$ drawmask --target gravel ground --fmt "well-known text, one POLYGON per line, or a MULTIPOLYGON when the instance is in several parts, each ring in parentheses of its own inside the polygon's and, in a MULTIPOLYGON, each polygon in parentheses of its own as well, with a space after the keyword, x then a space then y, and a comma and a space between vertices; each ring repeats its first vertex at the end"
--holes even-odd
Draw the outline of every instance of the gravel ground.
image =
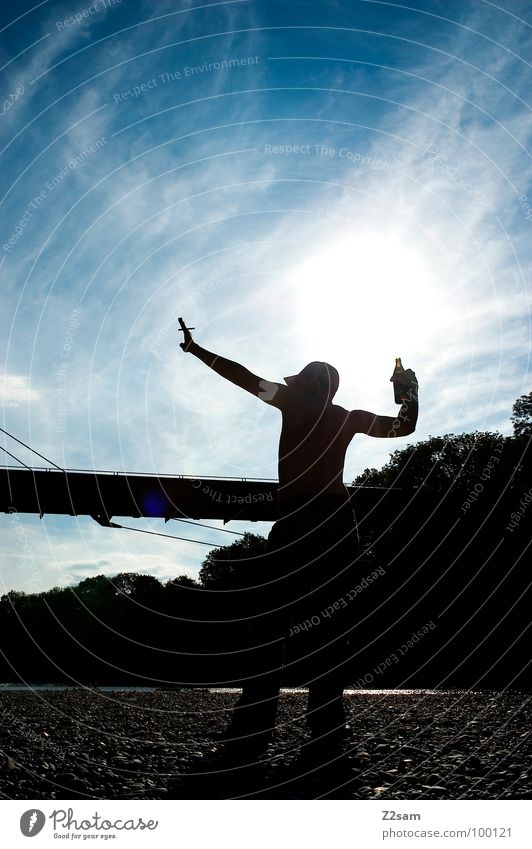
POLYGON ((0 797, 21 799, 142 798, 155 799, 230 798, 479 799, 532 799, 531 725, 532 695, 524 692, 357 692, 345 697, 351 735, 342 757, 316 766, 301 759, 300 751, 309 737, 304 718, 306 693, 289 691, 281 696, 276 736, 262 764, 246 768, 232 766, 216 755, 215 734, 223 730, 238 694, 202 690, 112 691, 73 689, 64 691, 0 692, 0 797))

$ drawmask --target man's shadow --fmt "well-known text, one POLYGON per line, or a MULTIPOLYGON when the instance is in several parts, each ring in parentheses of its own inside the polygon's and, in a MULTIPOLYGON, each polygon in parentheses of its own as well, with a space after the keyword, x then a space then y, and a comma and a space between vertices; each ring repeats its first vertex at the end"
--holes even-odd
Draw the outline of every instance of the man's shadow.
POLYGON ((275 740, 260 759, 252 759, 248 762, 235 758, 230 749, 223 745, 191 760, 185 772, 168 781, 168 799, 235 799, 244 798, 277 799, 354 798, 358 787, 365 783, 354 758, 355 746, 347 744, 342 753, 306 753, 307 744, 276 753, 275 740))

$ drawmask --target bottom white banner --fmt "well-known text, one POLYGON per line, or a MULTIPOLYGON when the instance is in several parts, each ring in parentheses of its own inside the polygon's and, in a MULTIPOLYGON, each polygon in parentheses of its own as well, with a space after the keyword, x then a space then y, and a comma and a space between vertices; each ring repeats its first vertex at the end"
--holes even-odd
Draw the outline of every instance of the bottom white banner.
POLYGON ((507 847, 513 849, 530 849, 532 845, 532 803, 527 801, 390 801, 292 800, 216 801, 194 800, 158 801, 104 800, 88 801, 6 800, 0 803, 0 821, 3 846, 10 847, 28 844, 28 838, 35 838, 35 846, 57 845, 65 842, 96 845, 131 846, 237 848, 269 849, 273 846, 305 845, 305 849, 338 845, 369 849, 376 846, 417 847, 507 847))

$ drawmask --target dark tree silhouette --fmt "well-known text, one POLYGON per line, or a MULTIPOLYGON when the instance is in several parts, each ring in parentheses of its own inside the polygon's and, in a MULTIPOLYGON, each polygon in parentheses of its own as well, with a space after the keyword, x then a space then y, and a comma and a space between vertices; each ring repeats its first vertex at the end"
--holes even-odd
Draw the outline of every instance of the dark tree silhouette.
POLYGON ((195 580, 189 576, 185 575, 181 575, 177 577, 172 579, 166 583, 165 587, 178 587, 192 589, 200 589, 200 584, 195 580))
POLYGON ((511 421, 513 425, 514 432, 514 436, 518 437, 523 436, 532 436, 532 392, 529 393, 521 396, 515 402, 512 409, 511 421))
POLYGON ((432 436, 428 439, 395 451, 391 455, 389 461, 380 469, 367 469, 352 482, 356 485, 379 486, 405 488, 425 486, 432 491, 444 493, 451 490, 459 499, 482 479, 491 486, 503 487, 510 481, 516 484, 524 470, 525 454, 522 440, 504 436, 498 432, 476 432, 456 435, 432 436))
POLYGON ((260 558, 264 553, 265 539, 261 536, 246 532, 242 538, 229 545, 213 549, 207 555, 202 565, 199 575, 201 583, 206 589, 233 589, 248 583, 247 574, 255 558, 260 558))

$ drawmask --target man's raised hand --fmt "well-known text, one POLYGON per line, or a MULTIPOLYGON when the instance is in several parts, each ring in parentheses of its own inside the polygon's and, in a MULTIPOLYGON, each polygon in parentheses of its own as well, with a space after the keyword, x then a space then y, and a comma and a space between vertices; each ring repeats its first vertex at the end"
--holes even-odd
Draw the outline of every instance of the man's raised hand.
POLYGON ((180 331, 178 332, 183 332, 184 336, 184 341, 180 345, 181 349, 186 353, 189 349, 189 348, 193 342, 192 336, 190 332, 195 327, 188 328, 185 324, 182 317, 178 317, 178 321, 180 325, 180 331))

